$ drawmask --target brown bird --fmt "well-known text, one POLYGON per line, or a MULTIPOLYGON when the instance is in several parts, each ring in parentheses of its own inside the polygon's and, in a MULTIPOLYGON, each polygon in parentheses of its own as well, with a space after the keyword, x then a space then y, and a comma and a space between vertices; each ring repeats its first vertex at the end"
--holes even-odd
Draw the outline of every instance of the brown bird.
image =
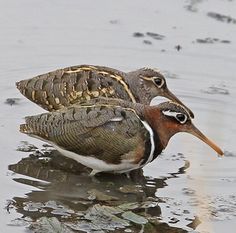
POLYGON ((66 107, 79 101, 88 100, 99 97, 119 98, 127 101, 149 105, 152 99, 157 96, 162 96, 167 98, 184 106, 188 111, 192 119, 194 115, 191 110, 186 107, 167 87, 166 81, 163 75, 157 70, 149 68, 142 68, 132 72, 127 73, 107 67, 86 65, 69 67, 40 75, 30 79, 20 81, 15 84, 23 95, 43 108, 49 111, 54 111, 66 106, 66 107))
POLYGON ((65 156, 69 157, 84 165, 93 169, 92 175, 98 172, 107 172, 122 173, 143 167, 148 163, 154 160, 166 147, 170 138, 178 132, 187 132, 199 138, 215 150, 219 155, 223 155, 222 150, 205 136, 193 125, 189 113, 182 105, 172 102, 168 102, 162 103, 157 106, 152 106, 135 103, 114 99, 96 99, 84 103, 76 104, 60 110, 34 116, 26 117, 26 123, 20 126, 20 131, 30 136, 38 138, 51 144, 60 152, 65 156))

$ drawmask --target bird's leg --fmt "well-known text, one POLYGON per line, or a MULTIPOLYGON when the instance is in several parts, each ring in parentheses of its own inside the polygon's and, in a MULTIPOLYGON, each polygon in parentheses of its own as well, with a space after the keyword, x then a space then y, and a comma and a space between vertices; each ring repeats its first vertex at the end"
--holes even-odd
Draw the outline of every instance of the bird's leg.
POLYGON ((94 176, 98 173, 100 172, 98 170, 94 170, 94 168, 89 175, 90 176, 94 176))
POLYGON ((126 172, 125 174, 128 179, 132 178, 131 177, 130 174, 130 170, 129 172, 126 172))
POLYGON ((99 184, 100 182, 95 176, 96 174, 100 172, 101 171, 95 170, 93 169, 89 175, 90 176, 93 183, 99 184))

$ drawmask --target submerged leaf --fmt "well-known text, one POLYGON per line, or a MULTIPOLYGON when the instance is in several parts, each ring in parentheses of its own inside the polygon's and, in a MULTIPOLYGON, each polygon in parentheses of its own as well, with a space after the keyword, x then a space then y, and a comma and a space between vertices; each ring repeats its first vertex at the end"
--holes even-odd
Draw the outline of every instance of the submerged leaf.
POLYGON ((92 227, 92 229, 99 230, 113 230, 117 228, 124 228, 127 226, 129 226, 129 222, 114 215, 112 212, 112 211, 116 212, 115 211, 114 209, 105 207, 100 205, 101 204, 97 204, 90 208, 89 208, 84 218, 91 221, 92 222, 92 226, 90 223, 90 227, 92 227))
POLYGON ((147 223, 148 221, 147 219, 141 216, 136 214, 131 211, 126 211, 128 212, 124 212, 122 215, 122 217, 128 220, 137 224, 141 224, 142 225, 147 223))
POLYGON ((140 204, 136 202, 131 203, 133 202, 129 203, 125 203, 118 206, 118 208, 119 208, 124 211, 131 210, 139 208, 140 204))
POLYGON ((34 232, 41 233, 71 233, 73 232, 56 218, 54 217, 49 218, 45 217, 41 217, 35 222, 31 224, 29 228, 34 232))

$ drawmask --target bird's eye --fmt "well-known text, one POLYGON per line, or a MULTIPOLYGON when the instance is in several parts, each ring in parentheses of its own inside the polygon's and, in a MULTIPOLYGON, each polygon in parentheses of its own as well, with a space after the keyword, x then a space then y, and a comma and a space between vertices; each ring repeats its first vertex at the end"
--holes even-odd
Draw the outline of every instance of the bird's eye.
POLYGON ((154 82, 160 89, 164 83, 163 79, 157 77, 155 79, 154 77, 154 82))
POLYGON ((184 124, 187 120, 187 116, 184 114, 180 113, 176 115, 176 119, 182 124, 184 124))

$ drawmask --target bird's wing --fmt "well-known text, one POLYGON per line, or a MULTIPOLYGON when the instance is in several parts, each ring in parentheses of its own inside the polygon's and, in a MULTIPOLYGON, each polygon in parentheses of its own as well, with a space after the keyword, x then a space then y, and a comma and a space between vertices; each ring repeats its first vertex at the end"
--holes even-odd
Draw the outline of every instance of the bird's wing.
POLYGON ((75 100, 81 97, 83 93, 86 89, 86 80, 88 77, 88 73, 89 69, 92 70, 89 66, 78 66, 76 67, 69 67, 64 69, 60 69, 37 76, 30 79, 23 80, 16 83, 16 85, 20 92, 30 100, 41 106, 43 108, 50 111, 60 109, 64 106, 68 106, 75 100))
POLYGON ((96 106, 90 105, 92 106, 74 106, 62 111, 47 113, 36 116, 26 117, 26 124, 21 125, 21 132, 34 136, 39 137, 60 147, 84 156, 93 156, 114 163, 118 163, 127 157, 138 160, 143 155, 148 132, 144 126, 136 113, 133 109, 106 105, 96 106))
POLYGON ((81 100, 89 100, 101 96, 114 98, 115 97, 126 99, 135 102, 135 100, 127 85, 123 79, 125 73, 119 72, 110 68, 104 67, 85 65, 75 66, 56 70, 45 74, 39 75, 33 78, 17 82, 16 85, 20 92, 29 99, 48 111, 52 111, 60 109, 65 106, 69 106, 81 100))

